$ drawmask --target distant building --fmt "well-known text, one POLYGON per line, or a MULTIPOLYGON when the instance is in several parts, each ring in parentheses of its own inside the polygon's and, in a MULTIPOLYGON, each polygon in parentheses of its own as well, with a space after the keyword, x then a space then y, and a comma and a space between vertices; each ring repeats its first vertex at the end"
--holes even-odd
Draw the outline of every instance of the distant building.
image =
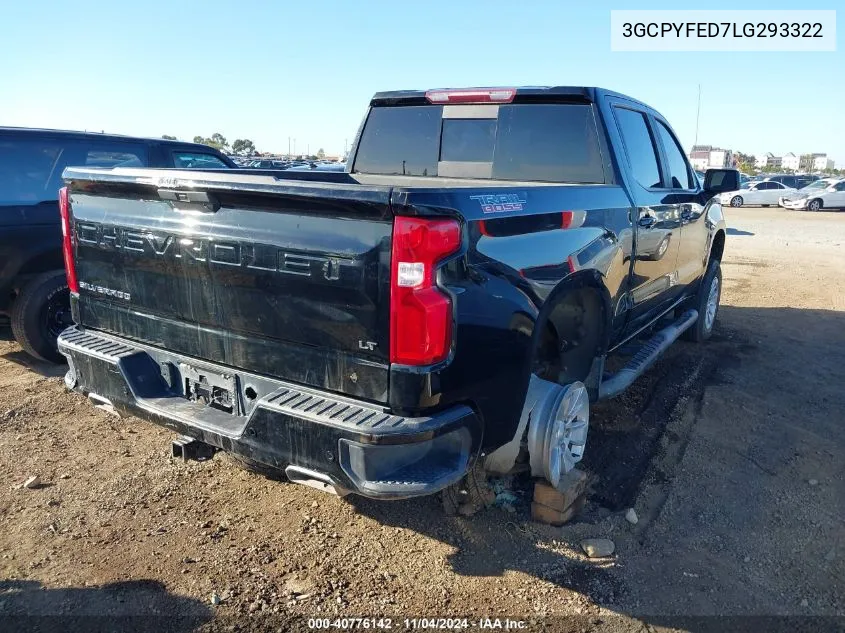
POLYGON ((702 171, 711 168, 716 168, 735 167, 735 162, 732 150, 724 149, 706 145, 694 145, 689 154, 690 161, 694 168, 702 171))
POLYGON ((699 170, 705 170, 709 167, 710 151, 713 146, 694 145, 689 154, 690 161, 694 169, 699 170))
POLYGON ((825 153, 813 153, 811 154, 805 154, 800 157, 800 169, 803 171, 823 171, 833 169, 834 165, 834 160, 829 159, 825 153))
POLYGON ((826 155, 822 155, 817 157, 814 159, 813 170, 818 171, 832 170, 835 166, 834 160, 827 157, 826 155))
POLYGON ((794 171, 798 171, 800 163, 800 158, 793 153, 789 152, 782 157, 781 162, 781 167, 784 169, 794 171))
POLYGON ((767 153, 763 154, 755 155, 755 165, 757 168, 770 167, 780 168, 782 165, 782 157, 773 155, 772 153, 767 153))

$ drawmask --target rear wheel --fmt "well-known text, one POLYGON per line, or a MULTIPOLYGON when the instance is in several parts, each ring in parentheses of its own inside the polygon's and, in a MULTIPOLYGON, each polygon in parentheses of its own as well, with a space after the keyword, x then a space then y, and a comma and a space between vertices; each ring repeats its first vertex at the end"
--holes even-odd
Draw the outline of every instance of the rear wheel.
POLYGON ((819 199, 812 199, 807 206, 807 210, 815 212, 821 210, 822 206, 822 201, 819 199))
POLYGON ((60 333, 72 324, 69 300, 69 291, 64 271, 51 271, 37 276, 28 282, 12 305, 11 324, 14 337, 24 350, 33 357, 49 362, 60 363, 64 361, 64 357, 58 352, 57 338, 60 333))
POLYGON ((470 516, 483 509, 492 505, 495 500, 495 495, 487 484, 487 474, 483 467, 482 460, 478 460, 461 481, 448 487, 441 492, 441 502, 444 513, 450 516, 458 514, 465 516, 470 516))
POLYGON ((743 204, 743 199, 742 197, 737 195, 730 199, 730 206, 733 207, 737 208, 742 206, 743 204))
POLYGON ((695 342, 703 342, 711 337, 717 314, 721 295, 722 278, 719 260, 712 260, 703 278, 695 299, 694 305, 699 315, 696 323, 684 332, 684 339, 695 342))

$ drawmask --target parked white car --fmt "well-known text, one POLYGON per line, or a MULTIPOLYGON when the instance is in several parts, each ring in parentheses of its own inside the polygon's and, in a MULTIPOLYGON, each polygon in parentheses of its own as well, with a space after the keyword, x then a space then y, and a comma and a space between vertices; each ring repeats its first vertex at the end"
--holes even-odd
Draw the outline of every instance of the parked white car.
POLYGON ((744 205, 757 205, 766 206, 779 204, 779 200, 783 197, 788 197, 796 193, 796 189, 788 187, 779 182, 766 180, 761 182, 749 183, 748 188, 730 192, 722 193, 719 197, 721 204, 733 207, 740 207, 744 205))
POLYGON ((833 208, 845 208, 845 179, 820 179, 792 194, 783 196, 779 201, 780 206, 788 209, 816 211, 833 208))

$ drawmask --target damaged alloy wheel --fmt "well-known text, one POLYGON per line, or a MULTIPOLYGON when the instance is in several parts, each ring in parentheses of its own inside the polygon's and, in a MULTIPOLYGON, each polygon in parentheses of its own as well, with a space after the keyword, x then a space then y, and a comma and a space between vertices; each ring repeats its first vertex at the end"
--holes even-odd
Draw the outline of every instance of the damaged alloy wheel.
POLYGON ((533 405, 528 426, 527 440, 532 475, 546 478, 553 486, 558 487, 563 477, 574 468, 584 455, 589 427, 589 397, 585 386, 578 381, 565 386, 532 378, 526 402, 526 408, 530 397, 533 401, 533 405))
POLYGON ((530 381, 517 431, 513 439, 486 457, 485 465, 489 472, 496 474, 506 474, 512 471, 520 457, 527 450, 532 477, 543 477, 555 487, 560 486, 564 478, 584 456, 589 428, 589 398, 585 385, 577 381, 564 386, 532 375, 530 381))

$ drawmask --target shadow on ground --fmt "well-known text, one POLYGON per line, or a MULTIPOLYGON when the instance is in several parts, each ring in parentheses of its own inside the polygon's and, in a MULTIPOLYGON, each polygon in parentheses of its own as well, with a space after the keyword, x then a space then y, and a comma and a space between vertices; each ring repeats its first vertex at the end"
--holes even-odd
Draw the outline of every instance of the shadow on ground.
MULTIPOLYGON (((31 371, 46 377, 60 377, 64 375, 67 370, 66 365, 62 364, 55 364, 41 361, 30 356, 19 349, 0 355, 5 359, 11 362, 24 367, 31 371)), ((0 324, 0 341, 15 341, 10 327, 0 324)))
POLYGON ((37 631, 47 633, 85 633, 119 631, 123 633, 179 633, 193 631, 212 620, 211 609, 196 600, 170 594, 162 583, 150 580, 126 581, 91 587, 50 588, 42 586, 39 582, 24 580, 2 580, 0 584, 0 631, 37 631))
POLYGON ((2 355, 2 358, 18 365, 20 365, 42 376, 51 378, 64 376, 67 371, 67 366, 64 364, 57 364, 45 362, 35 359, 24 352, 18 351, 9 352, 2 355))
MULTIPOLYGON (((495 507, 470 518, 446 517, 432 498, 383 504, 360 498, 354 502, 359 511, 384 524, 408 528, 455 547, 448 561, 456 574, 468 576, 499 576, 510 570, 531 575, 589 596, 593 601, 621 614, 664 613, 668 616, 632 616, 658 626, 683 626, 688 631, 733 630, 843 630, 844 619, 830 618, 801 619, 800 596, 784 599, 783 586, 760 577, 724 544, 735 540, 741 552, 743 540, 768 529, 773 516, 784 517, 781 541, 798 536, 806 520, 783 514, 775 491, 789 485, 800 453, 792 449, 812 434, 830 453, 834 470, 845 460, 845 441, 835 412, 845 410, 845 396, 831 390, 822 393, 812 381, 800 380, 809 363, 815 376, 832 386, 845 365, 845 313, 836 311, 722 306, 714 338, 704 345, 679 342, 621 398, 594 406, 588 449, 582 467, 594 477, 589 504, 576 524, 557 528, 529 522, 530 486, 524 487, 515 515, 495 507), (706 491, 687 490, 677 497, 684 503, 667 517, 661 516, 692 435, 723 436, 723 425, 730 425, 730 440, 720 453, 691 460, 709 486, 706 491), (707 565, 714 584, 699 595, 684 582, 667 582, 643 550, 652 524, 658 521, 678 555, 666 573, 683 577, 684 564, 707 565), (622 555, 614 564, 573 555, 579 539, 605 528, 604 521, 640 504, 648 505, 636 527, 623 527, 613 536, 622 555), (711 415, 704 408, 705 389, 729 386, 730 399, 719 404, 731 413, 711 415), (763 613, 781 614, 780 619, 746 617, 732 622, 714 617, 723 612, 744 616, 763 613), (631 589, 654 598, 652 605, 632 601, 631 589), (708 614, 708 618, 677 619, 687 613, 708 614), (549 546, 557 541, 569 544, 568 551, 549 546), (750 413, 762 401, 770 410, 750 413), (813 416, 794 416, 802 410, 813 411, 813 416), (832 445, 823 438, 837 438, 832 445)), ((796 559, 786 547, 767 552, 774 575, 792 574, 803 579, 803 590, 826 596, 816 603, 836 605, 836 589, 827 584, 812 559, 796 559)), ((806 512, 835 516, 839 509, 808 506, 806 512)), ((816 613, 829 616, 831 609, 819 607, 816 613)), ((842 527, 827 526, 833 533, 842 527)))
POLYGON ((754 236, 755 233, 748 231, 732 228, 728 227, 727 230, 727 236, 754 236))

